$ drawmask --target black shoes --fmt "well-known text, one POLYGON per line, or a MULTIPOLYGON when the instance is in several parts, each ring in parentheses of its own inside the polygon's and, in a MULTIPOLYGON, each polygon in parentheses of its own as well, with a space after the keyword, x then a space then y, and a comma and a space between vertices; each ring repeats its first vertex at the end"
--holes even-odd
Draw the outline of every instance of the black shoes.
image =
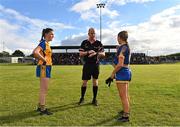
POLYGON ((45 110, 41 111, 41 108, 39 106, 36 111, 41 113, 39 114, 42 115, 52 115, 53 113, 49 111, 48 111, 47 107, 45 110))
POLYGON ((49 111, 47 110, 49 109, 44 109, 46 110, 40 111, 40 115, 52 115, 53 113, 49 111))
MULTIPOLYGON (((93 98, 92 103, 94 106, 98 106, 98 103, 96 99, 94 99, 93 98)), ((78 105, 82 105, 84 102, 84 98, 80 98, 79 103, 78 101, 78 105)))
POLYGON ((80 98, 79 103, 78 101, 78 105, 80 105, 84 103, 84 98, 80 98))
POLYGON ((93 98, 92 103, 94 106, 98 106, 98 103, 96 99, 94 99, 93 98))
POLYGON ((116 120, 119 122, 129 122, 129 117, 122 117, 124 116, 120 117, 116 120))
POLYGON ((129 122, 129 113, 123 112, 125 111, 120 111, 119 113, 118 111, 119 118, 116 120, 119 122, 129 122))

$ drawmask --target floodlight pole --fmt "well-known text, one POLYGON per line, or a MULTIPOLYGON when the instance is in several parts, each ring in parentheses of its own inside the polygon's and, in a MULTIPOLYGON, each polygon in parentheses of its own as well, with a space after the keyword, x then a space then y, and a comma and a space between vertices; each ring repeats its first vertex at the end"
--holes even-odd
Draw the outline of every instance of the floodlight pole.
POLYGON ((100 40, 102 43, 102 28, 101 19, 102 21, 101 16, 101 8, 105 8, 105 4, 103 3, 99 3, 101 4, 95 4, 98 6, 96 7, 100 9, 100 40))

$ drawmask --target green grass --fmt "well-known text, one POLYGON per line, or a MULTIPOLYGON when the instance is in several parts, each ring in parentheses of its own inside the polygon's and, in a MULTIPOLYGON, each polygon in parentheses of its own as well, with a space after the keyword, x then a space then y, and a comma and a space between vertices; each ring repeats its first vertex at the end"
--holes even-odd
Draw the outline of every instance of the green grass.
POLYGON ((81 75, 82 66, 53 66, 52 75, 47 98, 47 106, 55 113, 51 116, 41 116, 35 111, 38 99, 39 83, 39 79, 35 77, 35 66, 3 65, 2 63, 0 66, 0 126, 45 126, 43 125, 52 126, 66 126, 70 125, 79 126, 100 126, 104 125, 113 126, 165 126, 180 126, 180 64, 143 65, 131 65, 133 76, 129 91, 131 100, 131 119, 129 123, 122 123, 116 122, 117 112, 122 109, 115 83, 109 88, 105 85, 104 80, 110 75, 112 68, 111 66, 101 66, 101 71, 99 79, 99 91, 98 96, 99 106, 95 107, 90 104, 92 97, 92 84, 89 80, 87 92, 85 98, 85 104, 81 106, 76 105, 80 98, 81 75))

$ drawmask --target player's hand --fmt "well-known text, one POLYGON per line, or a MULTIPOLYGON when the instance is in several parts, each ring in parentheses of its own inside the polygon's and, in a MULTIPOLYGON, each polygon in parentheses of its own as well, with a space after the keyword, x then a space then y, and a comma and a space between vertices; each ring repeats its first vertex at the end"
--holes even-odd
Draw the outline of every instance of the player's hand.
POLYGON ((106 79, 105 82, 108 86, 109 88, 110 86, 113 81, 114 80, 110 77, 106 79))
POLYGON ((91 54, 87 57, 92 57, 96 55, 97 53, 96 52, 91 54))
POLYGON ((87 57, 92 57, 96 55, 97 53, 93 50, 91 50, 87 53, 89 53, 89 56, 87 57))
POLYGON ((46 65, 46 61, 44 62, 43 63, 42 65, 46 65))
POLYGON ((89 50, 88 53, 91 54, 95 53, 95 51, 93 50, 89 50))
POLYGON ((42 65, 46 65, 46 57, 44 58, 45 60, 44 60, 42 65))
POLYGON ((115 74, 113 72, 110 77, 112 78, 110 79, 114 79, 115 78, 115 74))

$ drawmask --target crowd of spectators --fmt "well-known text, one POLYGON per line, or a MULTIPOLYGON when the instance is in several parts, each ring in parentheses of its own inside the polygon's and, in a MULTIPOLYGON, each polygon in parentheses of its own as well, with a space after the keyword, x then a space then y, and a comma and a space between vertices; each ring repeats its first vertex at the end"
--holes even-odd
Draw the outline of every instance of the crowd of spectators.
POLYGON ((81 60, 79 56, 79 53, 53 53, 52 57, 53 63, 53 64, 58 65, 77 65, 81 64, 81 60))
POLYGON ((146 57, 148 64, 154 64, 167 63, 171 63, 180 62, 180 56, 158 56, 152 57, 148 56, 146 57))
POLYGON ((133 64, 147 64, 148 62, 147 58, 145 54, 146 53, 131 53, 131 58, 130 63, 133 64))
MULTIPOLYGON (((170 63, 179 62, 180 60, 180 56, 157 56, 153 57, 149 56, 146 56, 145 53, 131 53, 131 57, 130 62, 132 64, 153 64, 166 63, 170 63)), ((79 65, 83 63, 81 58, 79 57, 79 53, 53 53, 52 57, 53 63, 53 64, 58 65, 79 65)), ((107 52, 105 58, 101 59, 100 60, 100 64, 112 64, 113 62, 114 56, 117 54, 115 53, 110 52, 112 53, 107 52)))

